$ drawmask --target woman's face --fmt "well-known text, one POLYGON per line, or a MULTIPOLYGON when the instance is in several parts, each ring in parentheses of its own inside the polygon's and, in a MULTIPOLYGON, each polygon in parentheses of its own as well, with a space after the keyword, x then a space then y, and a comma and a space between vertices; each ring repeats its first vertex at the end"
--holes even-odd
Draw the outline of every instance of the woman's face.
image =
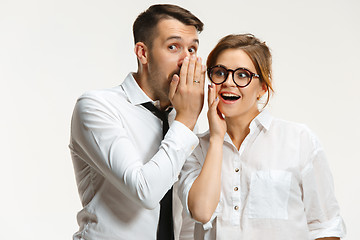
MULTIPOLYGON (((217 90, 218 96, 220 100, 218 107, 220 111, 224 114, 226 118, 241 117, 254 118, 258 113, 257 99, 267 92, 265 84, 261 84, 259 78, 253 77, 249 85, 245 87, 241 88, 234 83, 232 74, 230 72, 225 82, 219 85, 215 85, 217 90)), ((250 58, 242 49, 226 49, 217 57, 216 65, 222 65, 229 69, 235 70, 240 67, 245 68, 256 74, 260 74, 256 71, 255 67, 250 58)))

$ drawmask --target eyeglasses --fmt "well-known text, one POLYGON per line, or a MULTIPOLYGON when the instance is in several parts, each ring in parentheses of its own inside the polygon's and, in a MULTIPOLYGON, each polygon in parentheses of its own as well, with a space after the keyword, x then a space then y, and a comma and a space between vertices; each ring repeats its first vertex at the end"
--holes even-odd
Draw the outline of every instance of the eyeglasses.
POLYGON ((253 77, 257 77, 257 78, 261 77, 259 75, 254 73, 247 69, 241 67, 234 70, 230 69, 228 69, 225 67, 221 65, 217 65, 207 69, 209 79, 215 84, 218 85, 224 83, 227 79, 230 71, 232 74, 232 78, 235 84, 239 87, 245 87, 249 85, 253 77))

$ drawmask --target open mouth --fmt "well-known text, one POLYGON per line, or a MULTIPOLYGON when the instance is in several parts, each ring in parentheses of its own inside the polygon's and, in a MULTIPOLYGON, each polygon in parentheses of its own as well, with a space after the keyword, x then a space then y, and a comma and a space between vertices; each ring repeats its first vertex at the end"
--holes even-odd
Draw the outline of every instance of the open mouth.
POLYGON ((220 96, 226 101, 235 101, 239 99, 241 98, 239 97, 241 96, 230 93, 221 93, 220 96))
POLYGON ((169 76, 169 80, 173 79, 172 78, 175 74, 179 76, 180 76, 180 74, 181 66, 180 68, 172 72, 169 76))

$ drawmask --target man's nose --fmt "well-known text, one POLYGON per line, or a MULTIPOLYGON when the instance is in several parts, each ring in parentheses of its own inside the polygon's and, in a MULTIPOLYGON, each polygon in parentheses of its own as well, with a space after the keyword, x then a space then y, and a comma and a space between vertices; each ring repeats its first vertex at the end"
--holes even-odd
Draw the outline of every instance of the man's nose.
POLYGON ((182 51, 179 61, 178 66, 181 67, 183 62, 185 58, 186 57, 190 57, 190 56, 195 54, 190 53, 189 50, 186 50, 182 51))

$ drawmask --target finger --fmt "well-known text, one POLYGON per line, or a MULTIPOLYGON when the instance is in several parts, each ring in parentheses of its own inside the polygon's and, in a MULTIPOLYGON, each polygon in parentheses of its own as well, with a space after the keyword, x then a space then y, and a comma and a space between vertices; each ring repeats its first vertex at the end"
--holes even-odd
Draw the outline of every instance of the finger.
POLYGON ((214 100, 209 107, 208 113, 208 117, 212 119, 213 120, 218 118, 223 119, 220 112, 219 112, 218 108, 219 98, 215 98, 214 100))
POLYGON ((220 118, 220 119, 224 120, 225 119, 223 113, 219 110, 218 105, 220 101, 219 96, 217 94, 216 87, 214 84, 213 87, 212 92, 214 100, 213 101, 211 105, 211 110, 217 113, 217 114, 220 118))
POLYGON ((179 81, 180 79, 178 75, 176 74, 174 74, 172 80, 170 84, 169 97, 170 100, 172 100, 176 92, 177 87, 180 81, 179 81))
POLYGON ((201 69, 200 82, 200 86, 203 90, 205 83, 206 67, 205 65, 201 65, 201 69))
POLYGON ((210 108, 215 98, 214 89, 214 87, 212 83, 210 84, 212 85, 208 85, 208 108, 210 108))
MULTIPOLYGON (((220 119, 224 120, 225 118, 224 114, 217 108, 217 112, 219 117, 220 117, 220 119)), ((218 100, 217 102, 219 102, 218 100)))
POLYGON ((200 57, 198 57, 196 61, 195 68, 195 72, 194 77, 193 84, 198 86, 201 87, 201 79, 202 69, 202 65, 201 63, 202 61, 200 57))
POLYGON ((181 86, 185 86, 186 84, 187 73, 189 64, 189 57, 185 57, 182 64, 180 71, 180 84, 181 86))
POLYGON ((219 110, 216 108, 218 107, 219 99, 220 98, 216 97, 213 102, 211 106, 211 108, 219 110))
POLYGON ((187 79, 186 83, 190 86, 191 86, 195 83, 193 82, 194 80, 194 74, 196 62, 196 58, 195 56, 191 56, 190 58, 187 74, 187 79))

